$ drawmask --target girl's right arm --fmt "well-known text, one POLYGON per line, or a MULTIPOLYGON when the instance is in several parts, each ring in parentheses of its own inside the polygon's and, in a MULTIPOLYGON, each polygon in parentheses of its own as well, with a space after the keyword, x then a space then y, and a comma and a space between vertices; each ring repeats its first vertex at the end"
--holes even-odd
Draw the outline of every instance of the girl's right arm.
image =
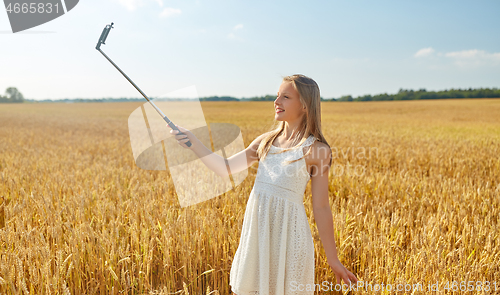
POLYGON ((172 129, 169 133, 174 134, 176 139, 181 146, 192 150, 202 161, 206 166, 220 176, 225 178, 229 176, 229 170, 232 175, 246 169, 259 160, 256 151, 261 141, 265 134, 263 134, 258 137, 245 149, 226 159, 211 151, 188 130, 177 125, 177 128, 185 135, 175 135, 177 131, 172 129), (192 143, 191 147, 189 147, 185 144, 188 140, 192 143))

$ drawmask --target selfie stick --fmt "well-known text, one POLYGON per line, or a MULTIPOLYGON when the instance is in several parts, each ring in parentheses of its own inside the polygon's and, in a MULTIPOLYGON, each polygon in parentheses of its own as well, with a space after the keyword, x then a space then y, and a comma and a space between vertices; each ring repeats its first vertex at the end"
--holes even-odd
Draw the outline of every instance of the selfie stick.
MULTIPOLYGON (((175 135, 186 135, 181 132, 173 122, 169 120, 167 116, 155 105, 137 85, 117 66, 100 48, 101 44, 105 44, 105 42, 111 28, 113 28, 113 22, 109 25, 104 28, 96 46, 96 49, 101 52, 108 61, 112 63, 115 68, 138 90, 143 96, 153 107, 162 117, 167 123, 170 128, 179 132, 175 135)), ((188 141, 184 143, 189 147, 191 147, 191 143, 188 139, 188 141)))

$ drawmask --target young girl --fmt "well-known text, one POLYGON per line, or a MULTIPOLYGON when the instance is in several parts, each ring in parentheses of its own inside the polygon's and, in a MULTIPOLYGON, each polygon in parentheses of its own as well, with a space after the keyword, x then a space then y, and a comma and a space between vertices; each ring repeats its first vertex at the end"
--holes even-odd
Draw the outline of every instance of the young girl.
MULTIPOLYGON (((284 77, 274 102, 275 112, 275 125, 272 130, 259 136, 244 150, 227 159, 231 173, 236 173, 248 168, 255 162, 259 161, 256 179, 247 203, 239 245, 232 263, 230 274, 231 291, 238 295, 255 295, 314 294, 314 290, 326 291, 323 284, 314 285, 314 245, 303 202, 303 198, 307 182, 311 180, 313 212, 326 255, 327 261, 335 274, 337 285, 342 279, 346 284, 358 282, 356 276, 345 268, 338 259, 328 192, 328 174, 331 163, 331 150, 321 131, 320 91, 315 81, 303 75, 298 74, 284 77)), ((192 149, 208 167, 223 177, 228 177, 228 169, 223 158, 209 150, 187 129, 177 126, 184 135, 174 136, 181 146, 192 149), (191 148, 184 145, 188 140, 192 143, 191 148)), ((171 129, 170 134, 179 133, 171 129)), ((328 290, 333 289, 328 282, 328 290)))

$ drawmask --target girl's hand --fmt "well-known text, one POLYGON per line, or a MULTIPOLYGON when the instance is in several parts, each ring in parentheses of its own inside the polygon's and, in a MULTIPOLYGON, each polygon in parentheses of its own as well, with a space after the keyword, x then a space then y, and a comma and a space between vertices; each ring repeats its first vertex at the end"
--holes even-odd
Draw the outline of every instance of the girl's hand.
MULTIPOLYGON (((192 132, 187 129, 184 128, 177 125, 174 125, 184 134, 178 135, 178 130, 171 129, 170 132, 171 134, 175 135, 175 138, 182 147, 189 149, 193 149, 195 142, 196 138, 192 132), (188 140, 191 142, 191 146, 189 147, 185 144, 188 140)), ((167 123, 166 125, 170 128, 170 127, 167 123)))
POLYGON ((351 283, 356 284, 358 280, 354 274, 345 268, 342 264, 338 259, 339 258, 335 258, 331 264, 329 261, 329 264, 335 274, 336 279, 336 283, 339 284, 341 279, 347 284, 351 283))

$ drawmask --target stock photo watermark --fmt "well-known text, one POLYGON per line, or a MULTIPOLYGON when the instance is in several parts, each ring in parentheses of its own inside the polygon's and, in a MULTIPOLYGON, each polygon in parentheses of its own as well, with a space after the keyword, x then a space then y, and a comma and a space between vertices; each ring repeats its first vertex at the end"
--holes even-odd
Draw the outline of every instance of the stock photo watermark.
POLYGON ((404 282, 391 284, 377 283, 370 283, 359 280, 355 283, 348 284, 344 283, 340 284, 327 281, 324 281, 319 284, 302 284, 295 281, 290 281, 290 291, 340 291, 344 292, 349 291, 382 292, 399 292, 412 293, 417 291, 424 292, 452 291, 457 292, 479 292, 484 291, 489 292, 491 291, 496 292, 500 291, 500 282, 480 281, 451 281, 428 283, 410 283, 404 282))
MULTIPOLYGON (((221 177, 207 167, 203 161, 216 154, 226 161, 233 155, 245 150, 242 133, 237 125, 226 123, 206 123, 195 85, 178 90, 185 97, 192 97, 193 99, 176 100, 170 99, 151 101, 146 102, 131 113, 128 120, 130 140, 134 159, 139 168, 147 170, 166 170, 167 162, 181 207, 193 205, 210 199, 228 191, 242 183, 247 176, 249 169, 256 169, 257 175, 261 171, 267 171, 272 175, 266 175, 271 183, 279 177, 283 176, 300 179, 304 176, 312 178, 323 173, 337 177, 344 175, 351 176, 364 176, 366 171, 366 164, 378 155, 378 149, 374 147, 353 146, 349 147, 332 147, 320 146, 316 148, 310 148, 306 153, 294 152, 287 155, 282 162, 260 160, 259 164, 260 168, 252 166, 242 171, 228 173, 230 177, 221 177), (190 150, 180 146, 174 136, 169 133, 168 126, 165 122, 166 117, 160 109, 169 110, 169 121, 173 121, 190 131, 201 143, 207 147, 213 146, 211 153, 200 158, 190 150), (312 165, 313 169, 309 172, 304 154, 314 160, 312 165)), ((103 44, 112 27, 112 23, 104 29, 96 49, 100 50, 100 45, 103 44)), ((300 146, 290 148, 294 151, 300 151, 300 146)), ((270 149, 267 156, 272 157, 274 153, 270 149)), ((181 96, 172 92, 171 97, 181 96)), ((244 163, 237 164, 233 163, 236 167, 244 165, 244 163)), ((228 171, 233 168, 228 165, 228 171)))
POLYGON ((332 153, 332 165, 330 169, 334 177, 342 176, 343 175, 360 177, 365 175, 366 171, 366 166, 360 163, 367 162, 378 156, 378 147, 349 146, 347 147, 331 147, 332 153), (346 164, 339 163, 338 159, 342 159, 346 164), (350 160, 356 162, 356 164, 351 164, 350 160))
POLYGON ((79 0, 21 0, 4 0, 5 7, 13 33, 15 33, 35 27, 53 20, 63 15, 71 10, 78 4, 79 0))

